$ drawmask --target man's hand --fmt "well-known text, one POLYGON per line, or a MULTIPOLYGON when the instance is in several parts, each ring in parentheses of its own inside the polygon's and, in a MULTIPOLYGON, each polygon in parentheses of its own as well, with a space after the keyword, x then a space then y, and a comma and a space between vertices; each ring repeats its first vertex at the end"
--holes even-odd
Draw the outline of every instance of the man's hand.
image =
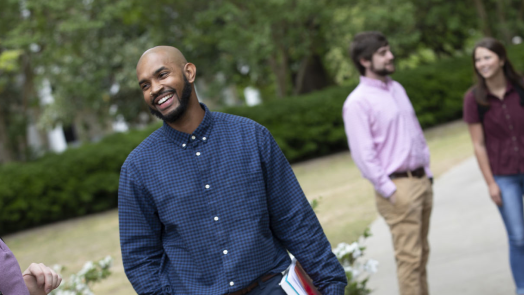
POLYGON ((396 200, 396 192, 394 192, 393 195, 392 195, 387 199, 389 200, 391 204, 395 204, 396 200))
POLYGON ((496 182, 492 182, 494 183, 489 184, 489 192, 490 196, 494 203, 496 203, 498 207, 502 206, 501 192, 499 187, 496 182))
POLYGON ((54 271, 50 268, 41 263, 40 264, 32 263, 23 273, 24 281, 31 295, 43 295, 47 294, 58 287, 62 280, 61 276, 54 271))

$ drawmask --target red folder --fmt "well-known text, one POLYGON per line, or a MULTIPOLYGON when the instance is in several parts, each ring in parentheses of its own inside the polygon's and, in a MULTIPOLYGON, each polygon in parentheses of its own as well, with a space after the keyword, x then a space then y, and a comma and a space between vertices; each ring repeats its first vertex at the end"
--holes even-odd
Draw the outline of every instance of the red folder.
POLYGON ((296 267, 296 272, 304 288, 304 289, 308 295, 322 295, 317 289, 314 285, 311 278, 309 276, 304 270, 298 261, 297 260, 296 267))

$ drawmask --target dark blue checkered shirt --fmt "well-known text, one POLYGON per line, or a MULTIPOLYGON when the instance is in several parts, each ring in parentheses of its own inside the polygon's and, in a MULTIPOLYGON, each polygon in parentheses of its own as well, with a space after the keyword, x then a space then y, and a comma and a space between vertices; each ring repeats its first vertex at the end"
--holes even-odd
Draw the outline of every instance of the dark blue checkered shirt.
POLYGON ((204 104, 205 116, 199 127, 191 134, 182 133, 165 124, 146 139, 129 155, 121 170, 119 193, 120 238, 124 266, 127 276, 138 294, 174 294, 221 295, 243 289, 263 275, 282 272, 290 265, 290 259, 286 249, 298 259, 323 294, 344 294, 346 279, 343 269, 332 252, 328 241, 289 164, 268 130, 252 120, 227 114, 209 111, 204 104))

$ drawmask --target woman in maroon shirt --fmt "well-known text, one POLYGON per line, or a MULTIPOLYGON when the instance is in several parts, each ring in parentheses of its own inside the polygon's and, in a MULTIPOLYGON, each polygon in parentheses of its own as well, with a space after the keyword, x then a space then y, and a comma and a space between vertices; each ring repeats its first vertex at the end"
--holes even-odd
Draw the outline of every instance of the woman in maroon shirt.
POLYGON ((524 217, 523 206, 524 184, 524 85, 522 77, 516 73, 506 54, 504 46, 497 40, 490 38, 485 38, 478 42, 473 51, 474 68, 478 81, 467 93, 464 100, 464 119, 468 125, 473 144, 476 157, 488 187, 491 198, 497 206, 503 219, 509 237, 510 263, 518 294, 524 294, 524 217))
POLYGON ((12 252, 3 241, 0 237, 0 295, 43 295, 47 294, 58 287, 62 280, 61 276, 59 275, 50 268, 41 263, 39 264, 33 263, 22 273, 18 263, 12 252))

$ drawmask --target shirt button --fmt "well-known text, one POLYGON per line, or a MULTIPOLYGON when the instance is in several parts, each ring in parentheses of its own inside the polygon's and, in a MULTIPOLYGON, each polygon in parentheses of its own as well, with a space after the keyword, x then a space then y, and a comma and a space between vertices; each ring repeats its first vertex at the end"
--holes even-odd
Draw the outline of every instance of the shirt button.
POLYGON ((214 220, 217 221, 220 219, 218 217, 214 217, 214 220))
POLYGON ((519 150, 518 147, 515 147, 515 151, 518 151, 519 150))
POLYGON ((228 254, 228 252, 229 251, 225 250, 223 252, 224 255, 228 254))
POLYGON ((504 104, 501 106, 504 108, 506 108, 506 105, 504 104))
POLYGON ((516 141, 516 137, 514 135, 512 138, 513 141, 516 141))
POLYGON ((509 125, 509 129, 512 130, 513 129, 512 125, 509 125))
POLYGON ((210 188, 210 185, 206 184, 208 185, 205 185, 205 188, 208 189, 210 188))
POLYGON ((202 153, 198 152, 197 151, 196 156, 200 156, 200 154, 202 153))
POLYGON ((230 286, 233 286, 234 284, 234 282, 232 280, 230 283, 230 286))
POLYGON ((206 139, 206 137, 203 137, 202 140, 205 141, 206 139))
POLYGON ((186 144, 182 144, 182 147, 186 147, 186 144))
POLYGON ((510 116, 508 115, 505 116, 507 117, 505 118, 510 119, 510 116))
POLYGON ((191 139, 194 140, 197 138, 194 136, 192 136, 191 139))

